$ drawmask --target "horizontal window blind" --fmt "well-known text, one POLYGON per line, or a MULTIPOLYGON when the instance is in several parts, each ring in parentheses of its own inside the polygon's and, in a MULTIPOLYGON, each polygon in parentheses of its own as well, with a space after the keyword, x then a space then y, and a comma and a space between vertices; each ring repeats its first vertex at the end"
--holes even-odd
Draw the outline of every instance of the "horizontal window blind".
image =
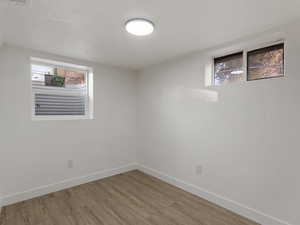
POLYGON ((66 95, 46 94, 36 93, 35 96, 35 114, 38 115, 85 115, 85 96, 72 96, 66 95))
POLYGON ((32 65, 32 86, 34 105, 34 112, 35 116, 82 116, 86 115, 88 110, 87 79, 87 72, 83 71, 76 71, 76 69, 65 69, 52 66, 36 65, 32 65), (56 79, 56 82, 51 82, 52 80, 56 79))

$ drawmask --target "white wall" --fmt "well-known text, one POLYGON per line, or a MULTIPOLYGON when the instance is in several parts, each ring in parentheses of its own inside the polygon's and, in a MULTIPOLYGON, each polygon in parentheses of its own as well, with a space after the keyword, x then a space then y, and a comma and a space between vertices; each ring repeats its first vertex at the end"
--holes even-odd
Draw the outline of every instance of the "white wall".
MULTIPOLYGON (((279 33, 286 38, 286 74, 285 78, 270 79, 232 84, 216 88, 205 88, 205 68, 218 49, 214 49, 160 64, 147 69, 141 72, 138 85, 138 110, 139 144, 138 159, 140 164, 181 181, 190 184, 231 200, 246 207, 240 206, 246 210, 249 207, 274 218, 269 217, 270 221, 280 224, 300 224, 299 204, 300 200, 300 181, 299 177, 300 165, 299 137, 300 121, 299 113, 300 79, 299 69, 300 51, 300 25, 297 23, 281 29, 279 33), (195 172, 196 165, 202 165, 204 171, 200 177, 195 172)), ((248 45, 252 40, 242 40, 237 46, 248 45)), ((278 35, 273 33, 263 35, 270 37, 278 35)), ((228 49, 234 50, 234 46, 227 45, 228 49)))
MULTIPOLYGON (((45 185, 58 183, 65 180, 125 166, 136 162, 136 74, 129 71, 87 62, 69 59, 4 45, 0 50, 0 111, 1 115, 0 130, 0 191, 4 201, 11 201, 10 196, 45 185), (30 56, 38 57, 94 67, 94 120, 49 121, 31 121, 30 56), (68 169, 66 163, 69 159, 74 161, 74 169, 68 169)), ((22 195, 18 197, 27 197, 22 195)))
MULTIPOLYGON (((298 209, 300 184, 298 173, 300 169, 299 160, 298 133, 300 126, 298 97, 300 93, 299 85, 300 77, 298 73, 300 53, 299 24, 284 27, 280 32, 286 39, 286 77, 282 78, 255 81, 229 85, 217 88, 208 88, 204 87, 205 68, 219 48, 189 56, 154 66, 141 72, 138 78, 138 92, 136 93, 137 78, 132 72, 88 62, 74 60, 15 47, 3 46, 0 50, 0 126, 0 200, 31 189, 94 173, 125 166, 136 162, 165 174, 222 196, 294 225, 300 224, 300 218, 298 209), (95 112, 93 120, 57 121, 32 121, 30 99, 30 67, 29 60, 31 56, 46 58, 94 67, 95 112), (194 169, 198 165, 203 165, 203 175, 197 176, 194 169), (74 169, 67 169, 67 162, 70 158, 75 161, 74 169), (136 152, 136 125, 138 125, 138 152, 136 152), (138 108, 136 114, 136 94, 138 98, 138 108)), ((235 46, 223 46, 222 51, 227 48, 231 50, 252 41, 244 40, 235 46)), ((270 38, 274 35, 264 34, 270 38)))

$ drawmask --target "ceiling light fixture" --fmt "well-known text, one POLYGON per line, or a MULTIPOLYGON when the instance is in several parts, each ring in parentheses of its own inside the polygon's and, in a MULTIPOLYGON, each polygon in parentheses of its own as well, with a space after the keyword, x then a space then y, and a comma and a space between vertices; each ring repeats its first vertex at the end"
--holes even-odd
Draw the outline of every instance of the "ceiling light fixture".
POLYGON ((128 20, 125 24, 125 28, 128 33, 138 36, 146 36, 151 34, 154 30, 154 23, 146 19, 142 18, 135 18, 128 20))

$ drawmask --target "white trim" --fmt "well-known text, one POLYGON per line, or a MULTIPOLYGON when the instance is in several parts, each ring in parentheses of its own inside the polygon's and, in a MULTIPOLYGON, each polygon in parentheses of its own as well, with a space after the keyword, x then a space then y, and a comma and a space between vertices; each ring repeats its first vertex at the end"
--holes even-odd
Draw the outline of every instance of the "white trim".
POLYGON ((89 174, 84 176, 78 177, 73 178, 61 181, 57 183, 51 184, 46 185, 31 189, 23 192, 17 193, 0 198, 0 203, 1 201, 3 206, 8 205, 22 201, 34 198, 35 197, 42 196, 51 193, 69 188, 86 183, 101 179, 107 177, 130 171, 136 169, 138 165, 134 164, 130 164, 117 168, 112 169, 108 169, 89 174))
POLYGON ((188 183, 159 171, 142 165, 138 165, 137 169, 147 174, 151 175, 164 181, 168 183, 178 187, 186 191, 196 195, 207 200, 225 208, 229 210, 259 223, 262 225, 293 225, 289 223, 274 217, 266 214, 257 210, 217 194, 209 191, 205 189, 192 184, 188 183))
POLYGON ((263 42, 250 45, 249 45, 243 49, 246 51, 246 54, 251 51, 258 50, 262 48, 270 47, 274 45, 281 44, 285 44, 285 41, 287 41, 283 38, 278 39, 273 41, 267 41, 263 42))
POLYGON ((247 76, 248 72, 247 67, 247 52, 244 48, 243 53, 243 64, 242 69, 243 67, 244 75, 242 81, 244 83, 248 82, 247 81, 247 76))
POLYGON ((88 102, 88 119, 94 119, 94 73, 92 68, 91 67, 88 71, 87 79, 88 85, 87 89, 88 93, 87 92, 88 102))
POLYGON ((137 169, 145 173, 158 178, 166 182, 198 196, 236 213, 259 223, 262 225, 293 225, 289 223, 247 206, 215 193, 209 191, 205 189, 192 184, 188 183, 159 171, 142 165, 133 163, 119 168, 109 169, 93 173, 85 176, 73 178, 56 183, 43 186, 22 192, 14 194, 0 198, 0 202, 3 206, 26 200, 58 191, 76 186, 82 184, 90 182, 118 174, 126 172, 137 169))
POLYGON ((56 121, 73 120, 89 120, 94 119, 91 116, 87 115, 78 116, 74 115, 59 115, 43 116, 37 116, 33 115, 31 119, 33 121, 56 121))
POLYGON ((83 72, 92 70, 92 67, 85 66, 76 64, 69 63, 58 61, 46 59, 34 57, 31 57, 30 59, 31 63, 36 63, 40 65, 55 66, 56 66, 67 69, 75 69, 79 70, 83 72))

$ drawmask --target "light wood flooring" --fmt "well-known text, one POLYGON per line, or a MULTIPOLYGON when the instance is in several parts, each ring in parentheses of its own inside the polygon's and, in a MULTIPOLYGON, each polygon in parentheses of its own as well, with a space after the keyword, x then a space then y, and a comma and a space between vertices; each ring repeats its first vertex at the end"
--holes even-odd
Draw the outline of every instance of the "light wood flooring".
POLYGON ((256 225, 258 224, 233 213, 227 210, 160 180, 136 170, 129 172, 92 182, 61 191, 11 205, 3 208, 0 218, 0 225, 256 225))

